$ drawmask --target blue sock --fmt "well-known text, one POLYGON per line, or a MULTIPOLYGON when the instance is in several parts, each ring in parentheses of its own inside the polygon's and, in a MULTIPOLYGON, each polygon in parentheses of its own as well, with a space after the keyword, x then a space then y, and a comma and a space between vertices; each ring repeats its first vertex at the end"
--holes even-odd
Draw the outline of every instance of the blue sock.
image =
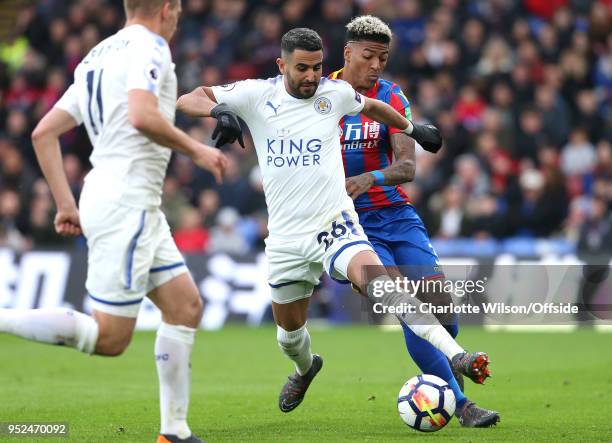
MULTIPOLYGON (((444 354, 430 343, 416 335, 410 328, 402 324, 406 346, 411 357, 423 373, 435 375, 446 381, 454 392, 458 409, 467 401, 467 397, 463 393, 454 377, 448 360, 444 354)), ((458 325, 455 321, 454 325, 445 326, 451 336, 455 337, 458 333, 458 325)))
POLYGON ((444 325, 445 328, 453 338, 456 338, 458 334, 459 330, 458 325, 458 319, 456 315, 455 315, 453 324, 448 325, 444 325))

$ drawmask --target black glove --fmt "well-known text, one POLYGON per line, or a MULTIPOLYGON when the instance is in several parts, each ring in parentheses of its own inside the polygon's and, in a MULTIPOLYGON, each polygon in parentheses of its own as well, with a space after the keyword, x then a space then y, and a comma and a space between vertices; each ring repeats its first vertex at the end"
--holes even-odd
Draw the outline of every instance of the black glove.
POLYGON ((242 136, 241 127, 236 114, 225 104, 221 103, 214 107, 211 111, 211 116, 217 119, 217 124, 212 135, 213 140, 217 139, 215 145, 218 148, 225 144, 234 142, 237 140, 243 149, 245 148, 242 136))
POLYGON ((407 134, 416 141, 426 150, 433 153, 437 153, 442 146, 443 140, 439 130, 433 125, 428 124, 422 125, 412 122, 413 128, 412 134, 407 134))

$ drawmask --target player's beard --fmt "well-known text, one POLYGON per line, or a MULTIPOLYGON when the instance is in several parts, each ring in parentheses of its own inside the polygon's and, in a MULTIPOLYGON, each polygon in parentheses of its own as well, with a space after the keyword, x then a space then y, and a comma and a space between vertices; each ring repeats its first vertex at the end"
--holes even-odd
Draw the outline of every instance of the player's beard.
POLYGON ((315 95, 319 83, 318 81, 312 82, 296 82, 288 75, 287 77, 289 86, 291 90, 290 93, 295 97, 302 99, 306 99, 310 98, 315 95), (310 87, 306 88, 307 85, 310 85, 310 87), (308 92, 302 92, 306 90, 308 92))

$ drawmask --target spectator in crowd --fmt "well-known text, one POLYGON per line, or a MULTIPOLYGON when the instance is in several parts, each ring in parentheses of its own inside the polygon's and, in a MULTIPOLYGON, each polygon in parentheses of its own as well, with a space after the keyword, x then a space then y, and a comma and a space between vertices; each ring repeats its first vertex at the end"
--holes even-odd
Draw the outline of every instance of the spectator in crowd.
POLYGON ((426 22, 425 17, 421 14, 418 0, 406 0, 398 4, 395 12, 395 16, 391 21, 390 26, 395 36, 395 40, 394 44, 409 53, 418 45, 424 41, 426 22))
POLYGON ((567 196, 563 184, 559 179, 559 174, 555 171, 549 170, 545 174, 536 169, 525 169, 520 175, 520 184, 522 192, 522 198, 519 206, 508 211, 510 224, 516 234, 528 237, 547 237, 556 234, 567 214, 567 196))
POLYGON ((220 200, 220 207, 231 207, 240 210, 245 203, 245 198, 247 198, 246 191, 249 187, 248 182, 248 177, 245 177, 241 172, 236 156, 229 154, 227 157, 227 161, 223 183, 217 186, 217 190, 220 200))
POLYGON ((513 64, 513 56, 510 47, 501 36, 488 41, 484 48, 482 57, 479 61, 477 67, 478 74, 485 76, 507 74, 511 71, 513 64))
POLYGON ((606 138, 605 130, 605 121, 598 109, 598 104, 595 91, 586 89, 579 92, 576 98, 577 111, 574 120, 574 126, 582 127, 586 132, 590 142, 595 143, 606 138))
POLYGON ((568 107, 562 98, 556 92, 551 86, 541 86, 536 89, 535 96, 536 106, 542 117, 542 129, 548 141, 558 146, 560 146, 566 142, 571 125, 569 111, 568 107))
POLYGON ((186 206, 180 210, 180 220, 176 229, 173 234, 174 239, 179 249, 182 253, 201 253, 205 251, 207 247, 209 239, 209 234, 202 224, 202 219, 200 213, 194 208, 190 206, 186 206))
POLYGON ((477 157, 473 154, 464 154, 456 160, 456 173, 451 180, 451 183, 457 186, 465 201, 469 203, 472 199, 488 193, 490 189, 490 182, 489 178, 485 173, 477 157))
POLYGON ((276 66, 276 60, 278 57, 278 45, 283 33, 283 26, 281 12, 266 8, 262 8, 255 12, 254 23, 254 29, 246 38, 243 48, 244 54, 243 58, 248 59, 254 66, 257 78, 265 78, 277 75, 276 66))
POLYGON ((198 204, 197 208, 200 214, 203 225, 207 228, 214 226, 216 216, 219 209, 219 195, 217 191, 213 189, 207 189, 200 192, 198 199, 198 204))
POLYGON ((482 118, 486 105, 484 101, 479 95, 475 87, 471 85, 466 85, 461 88, 458 99, 455 104, 455 110, 456 118, 463 127, 472 133, 475 133, 482 128, 482 118))
POLYGON ((241 208, 239 208, 243 215, 249 215, 266 211, 266 205, 263 187, 263 180, 260 168, 257 164, 256 166, 254 166, 249 174, 248 181, 248 186, 244 191, 241 208))
POLYGON ((64 172, 65 171, 68 183, 72 191, 75 196, 76 201, 79 200, 83 183, 83 172, 81 163, 77 156, 73 154, 68 154, 63 157, 64 172))
POLYGON ((465 198, 461 188, 457 185, 449 185, 444 191, 440 198, 432 200, 432 212, 436 218, 433 224, 432 232, 436 232, 436 236, 442 238, 449 238, 462 237, 468 235, 470 229, 468 217, 465 215, 464 202, 465 198))
POLYGON ((33 197, 30 202, 28 218, 25 223, 24 231, 33 242, 40 247, 56 247, 64 245, 68 240, 57 235, 54 228, 54 211, 53 202, 49 188, 45 180, 39 177, 34 184, 33 189, 33 197))
POLYGON ((3 154, 0 160, 0 186, 17 191, 21 201, 27 204, 31 196, 32 186, 36 177, 32 166, 28 164, 14 143, 9 142, 8 146, 3 150, 3 154))
POLYGON ((500 206, 499 200, 493 194, 485 194, 476 199, 468 209, 468 213, 470 220, 470 235, 476 238, 482 239, 489 238, 502 238, 506 233, 505 213, 500 206))
POLYGON ((164 181, 162 197, 162 209, 166 216, 169 226, 173 229, 179 226, 181 215, 185 209, 189 207, 189 201, 183 192, 181 192, 177 178, 173 176, 167 176, 164 181))
POLYGON ((462 46, 461 50, 463 63, 470 69, 474 67, 481 58, 482 53, 485 42, 485 29, 481 21, 475 18, 471 18, 463 25, 462 34, 462 46))
POLYGON ((582 128, 576 128, 571 132, 568 144, 563 147, 561 157, 561 170, 566 176, 585 175, 592 171, 596 163, 596 154, 595 147, 590 143, 586 131, 582 128))
POLYGON ((248 251, 248 246, 246 240, 240 233, 238 225, 240 218, 236 209, 229 207, 223 207, 218 213, 215 225, 211 230, 209 253, 223 252, 238 255, 245 255, 248 251))
POLYGON ((22 230, 18 227, 19 221, 19 217, 21 210, 21 201, 17 192, 11 189, 5 189, 0 192, 0 247, 8 247, 21 252, 29 247, 28 239, 22 234, 22 230))
POLYGON ((519 119, 519 127, 516 136, 516 140, 512 154, 516 159, 529 159, 536 160, 538 147, 543 145, 549 142, 543 129, 543 121, 541 112, 534 107, 528 107, 520 112, 519 119))

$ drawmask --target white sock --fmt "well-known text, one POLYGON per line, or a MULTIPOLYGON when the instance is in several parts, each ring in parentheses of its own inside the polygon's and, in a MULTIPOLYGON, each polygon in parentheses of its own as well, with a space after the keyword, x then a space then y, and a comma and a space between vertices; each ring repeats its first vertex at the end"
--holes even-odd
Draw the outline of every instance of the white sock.
POLYGON ((310 347, 311 342, 309 333, 305 324, 300 328, 294 331, 287 331, 277 325, 277 340, 281 349, 290 359, 294 361, 297 372, 301 375, 304 375, 310 368, 312 364, 312 360, 313 356, 310 347))
POLYGON ((431 343, 434 347, 438 349, 448 358, 452 360, 453 356, 465 352, 465 351, 455 340, 442 325, 438 324, 406 324, 415 334, 431 343))
POLYGON ((49 344, 70 346, 84 353, 90 354, 94 352, 98 337, 98 325, 92 317, 67 308, 47 308, 30 310, 12 309, 0 309, 0 331, 35 341, 49 344))
POLYGON ((421 313, 418 307, 422 302, 416 298, 396 290, 388 291, 384 290, 381 295, 380 288, 394 287, 392 279, 389 276, 385 275, 373 279, 368 286, 368 298, 375 303, 381 303, 385 306, 394 306, 411 305, 415 306, 416 314, 396 314, 397 318, 414 332, 418 336, 429 342, 443 353, 446 357, 450 359, 454 356, 465 351, 439 322, 433 314, 425 314, 421 313))
POLYGON ((182 439, 187 438, 192 434, 187 423, 191 376, 191 367, 190 358, 197 329, 184 326, 172 325, 163 322, 158 330, 155 345, 155 355, 160 387, 161 434, 175 435, 182 439))

